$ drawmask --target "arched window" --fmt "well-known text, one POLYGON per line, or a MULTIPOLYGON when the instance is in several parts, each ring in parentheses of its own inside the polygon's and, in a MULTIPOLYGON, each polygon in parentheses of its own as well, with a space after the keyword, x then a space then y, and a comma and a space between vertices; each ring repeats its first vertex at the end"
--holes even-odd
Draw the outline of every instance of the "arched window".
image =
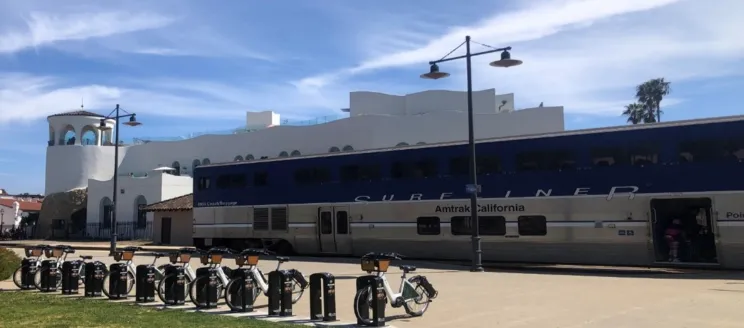
POLYGON ((208 158, 204 158, 203 160, 202 158, 202 165, 207 165, 211 164, 211 162, 208 158))
POLYGON ((76 141, 76 133, 75 129, 71 125, 67 125, 61 132, 60 136, 60 140, 59 144, 62 145, 74 145, 76 141))
POLYGON ((330 148, 329 151, 330 153, 339 152, 340 152, 340 149, 337 147, 334 146, 330 148))
POLYGON ((293 150, 290 155, 290 156, 294 157, 297 156, 301 156, 301 155, 300 151, 296 150, 293 150))
POLYGON ((146 211, 145 213, 144 208, 147 204, 147 201, 145 197, 139 194, 134 201, 134 220, 136 223, 136 228, 141 229, 146 228, 147 223, 146 211))
POLYGON ((348 145, 347 145, 343 147, 342 151, 346 152, 351 151, 355 150, 354 149, 352 146, 348 145))
POLYGON ((285 151, 283 151, 279 153, 279 157, 288 157, 288 153, 285 151))
POLYGON ((55 140, 56 138, 54 129, 50 124, 49 129, 49 137, 48 144, 49 146, 53 146, 55 144, 55 140))
POLYGON ((249 154, 245 156, 245 160, 247 161, 252 160, 254 160, 254 156, 251 154, 249 154))
POLYGON ((407 146, 409 145, 405 142, 401 142, 397 144, 396 147, 400 147, 407 146))
POLYGON ((239 161, 243 161, 243 157, 241 155, 237 155, 234 159, 234 161, 239 162, 239 161))
POLYGON ((194 161, 193 159, 192 166, 192 172, 194 172, 197 167, 202 165, 201 164, 201 163, 199 159, 195 159, 194 161))
POLYGON ((83 128, 81 132, 81 144, 84 145, 98 145, 98 133, 96 128, 92 126, 88 125, 83 128))
POLYGON ((101 199, 99 207, 99 229, 107 229, 111 228, 112 209, 113 209, 111 198, 105 197, 101 199))
POLYGON ((172 164, 173 171, 173 175, 180 176, 181 172, 181 169, 180 164, 178 161, 174 161, 172 164))

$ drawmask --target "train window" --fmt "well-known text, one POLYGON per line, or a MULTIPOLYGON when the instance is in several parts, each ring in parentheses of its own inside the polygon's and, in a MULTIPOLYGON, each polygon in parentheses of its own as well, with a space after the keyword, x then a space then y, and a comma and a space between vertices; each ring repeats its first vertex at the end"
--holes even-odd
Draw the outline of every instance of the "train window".
POLYGON ((264 231, 269 230, 269 208, 253 208, 253 227, 254 231, 264 231))
POLYGON ((726 145, 726 159, 736 160, 740 161, 744 159, 744 138, 740 137, 734 137, 727 140, 726 145))
POLYGON ((330 171, 325 168, 303 168, 295 171, 295 182, 300 185, 321 184, 330 181, 330 171))
POLYGON ((198 185, 197 186, 198 190, 202 190, 209 189, 210 183, 210 178, 206 177, 200 177, 198 181, 198 185))
POLYGON ((592 159, 592 163, 594 166, 603 167, 618 165, 623 165, 628 163, 627 151, 623 148, 619 147, 599 147, 590 149, 590 155, 592 159))
POLYGON ((423 178, 436 177, 438 170, 438 162, 434 159, 422 159, 424 160, 417 161, 414 165, 414 177, 419 178, 423 178))
POLYGON ((253 177, 253 185, 256 186, 264 186, 268 185, 268 172, 254 172, 253 177))
POLYGON ((439 217, 417 217, 417 231, 419 235, 440 235, 441 232, 440 219, 439 217))
POLYGON ((630 148, 628 152, 630 161, 632 165, 639 166, 648 165, 658 163, 658 150, 656 146, 650 145, 646 145, 642 146, 637 146, 630 148))
POLYGON ((546 154, 542 152, 528 152, 518 153, 515 158, 516 162, 516 167, 518 171, 531 171, 543 169, 545 168, 545 160, 546 154))
MULTIPOLYGON (((506 219, 502 216, 479 216, 479 235, 495 235, 500 236, 506 234, 506 219)), ((468 216, 457 216, 451 218, 451 231, 452 235, 472 235, 472 227, 471 218, 468 216)))
POLYGON ((378 180, 380 177, 380 165, 345 165, 340 168, 340 175, 341 181, 367 181, 378 180))
MULTIPOLYGON (((476 157, 477 167, 477 175, 484 175, 495 174, 501 172, 501 162, 499 156, 487 155, 476 157)), ((455 176, 467 176, 469 173, 469 169, 470 161, 469 156, 461 156, 450 159, 449 168, 450 175, 455 176)))
POLYGON ((240 174, 229 174, 223 175, 218 176, 216 183, 216 187, 220 189, 234 189, 245 188, 247 184, 246 180, 244 175, 240 174))
POLYGON ((547 233, 547 224, 545 216, 518 216, 518 231, 520 235, 527 236, 545 236, 547 233))
POLYGON ((680 162, 698 162, 719 161, 725 159, 729 154, 727 150, 726 143, 724 140, 709 139, 704 139, 700 140, 690 140, 679 143, 679 152, 680 162))
POLYGON ((273 207, 270 212, 271 222, 271 231, 285 231, 288 229, 287 214, 287 207, 273 207))
POLYGON ((320 214, 320 233, 323 234, 332 234, 333 230, 332 213, 327 211, 322 211, 320 214))
POLYGON ((412 163, 406 162, 402 162, 398 161, 391 164, 391 178, 400 179, 411 178, 415 176, 415 167, 412 163))
POLYGON ((348 213, 345 211, 337 211, 336 214, 336 234, 348 234, 349 221, 348 220, 348 213))

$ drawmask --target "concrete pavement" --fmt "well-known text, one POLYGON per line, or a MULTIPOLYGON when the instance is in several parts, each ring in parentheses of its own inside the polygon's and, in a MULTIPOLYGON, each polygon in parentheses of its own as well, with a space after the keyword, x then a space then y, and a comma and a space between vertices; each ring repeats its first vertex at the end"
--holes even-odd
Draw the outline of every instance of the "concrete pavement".
MULTIPOLYGON (((738 305, 744 300, 744 274, 727 272, 665 273, 648 274, 630 273, 610 273, 604 274, 497 272, 473 273, 462 271, 460 266, 408 261, 401 261, 392 264, 414 264, 420 268, 416 273, 426 275, 440 293, 423 317, 413 318, 405 316, 403 309, 386 308, 389 325, 401 328, 430 327, 550 327, 573 328, 714 327, 741 327, 744 316, 738 305)), ((357 260, 303 258, 297 257, 282 267, 299 269, 307 276, 316 272, 330 272, 336 276, 337 300, 337 314, 342 324, 355 321, 351 304, 354 293, 354 279, 361 274, 357 260)), ((310 308, 305 294, 294 308, 296 319, 306 319, 310 308)), ((93 255, 97 259, 111 264, 106 251, 80 251, 79 254, 93 255)), ((259 263, 264 272, 274 270, 276 262, 267 258, 259 263)), ((389 272, 389 280, 397 286, 399 271, 396 267, 389 272)), ((150 263, 153 258, 142 255, 135 258, 136 264, 150 263)), ((266 298, 262 296, 257 300, 257 307, 265 306, 266 298)), ((2 282, 2 288, 14 288, 12 282, 2 282)), ((198 259, 193 259, 192 265, 199 267, 198 259)), ((226 260, 225 264, 233 266, 232 260, 226 260)), ((157 263, 167 262, 164 258, 157 263)))

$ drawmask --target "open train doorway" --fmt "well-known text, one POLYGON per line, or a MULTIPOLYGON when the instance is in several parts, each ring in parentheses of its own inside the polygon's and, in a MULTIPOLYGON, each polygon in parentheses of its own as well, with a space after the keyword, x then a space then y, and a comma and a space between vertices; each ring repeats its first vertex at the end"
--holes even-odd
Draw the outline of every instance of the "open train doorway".
POLYGON ((708 198, 678 198, 676 199, 652 199, 651 204, 652 215, 651 219, 652 235, 656 261, 677 264, 718 264, 718 260, 715 236, 715 223, 712 217, 712 201, 708 198))

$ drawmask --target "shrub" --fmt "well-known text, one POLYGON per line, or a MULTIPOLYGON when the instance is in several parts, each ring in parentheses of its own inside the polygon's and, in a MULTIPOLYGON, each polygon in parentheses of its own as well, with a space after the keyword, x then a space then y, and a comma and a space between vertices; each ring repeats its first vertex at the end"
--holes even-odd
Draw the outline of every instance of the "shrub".
POLYGON ((20 265, 22 260, 13 250, 5 248, 0 248, 0 281, 5 280, 11 278, 14 272, 20 265))

